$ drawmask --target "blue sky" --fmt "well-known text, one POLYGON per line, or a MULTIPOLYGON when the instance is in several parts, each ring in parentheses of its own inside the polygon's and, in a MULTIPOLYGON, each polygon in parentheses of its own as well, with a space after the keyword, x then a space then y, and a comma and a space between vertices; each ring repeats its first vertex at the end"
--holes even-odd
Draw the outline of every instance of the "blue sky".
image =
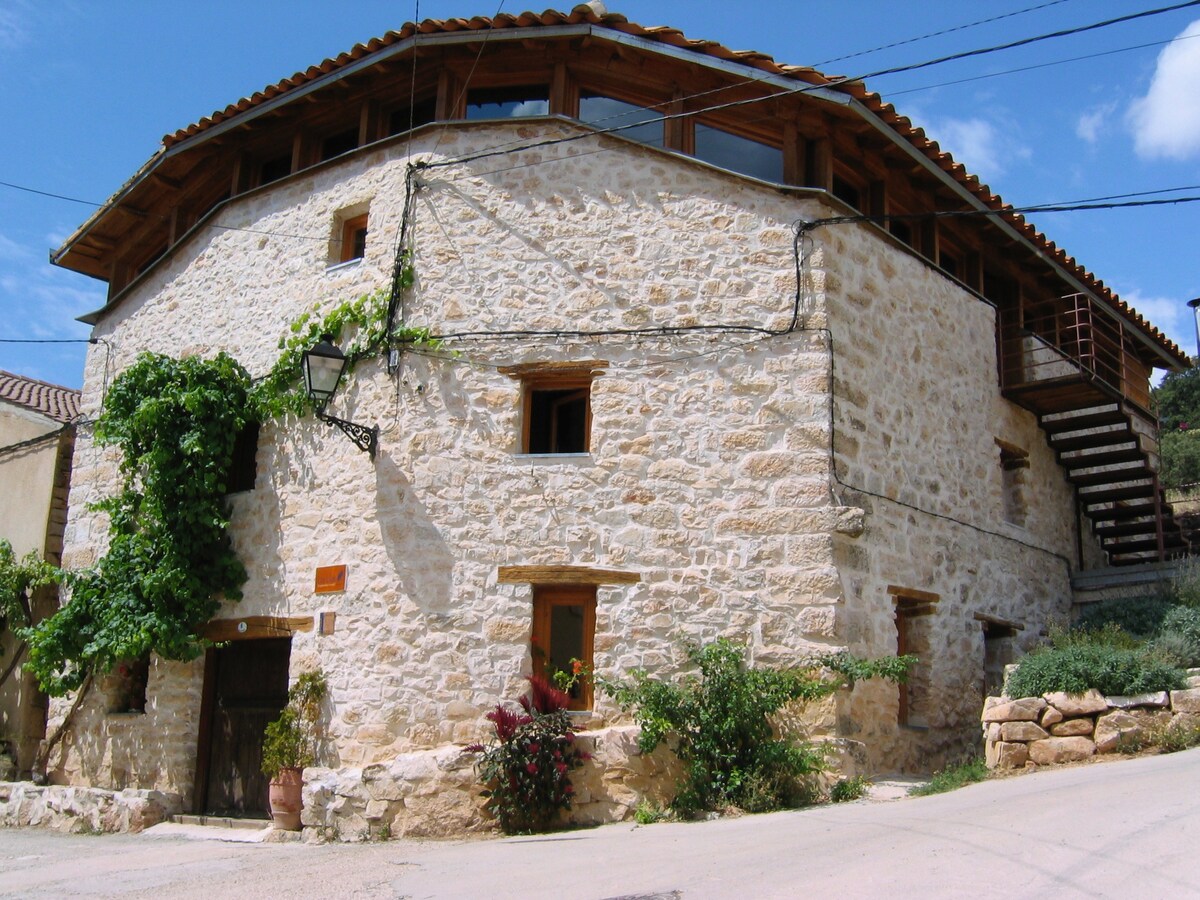
MULTIPOLYGON (((349 4, 216 0, 184 4, 132 0, 46 4, 40 0, 0 0, 0 181, 85 200, 104 201, 155 151, 162 137, 240 98, 415 17, 414 0, 357 0, 349 4)), ((1013 205, 1027 205, 1188 186, 1183 195, 1200 195, 1200 5, 1117 26, 909 73, 867 81, 1013 205)), ((1169 0, 994 0, 984 3, 882 0, 759 0, 742 4, 711 0, 626 0, 608 7, 643 25, 671 24, 690 37, 717 40, 735 49, 759 49, 786 63, 814 65, 829 74, 857 75, 1169 5, 1169 0), (831 62, 827 60, 1034 6, 1041 8, 895 48, 831 62)), ((1200 203, 1135 210, 1040 214, 1031 220, 1192 354, 1195 350, 1194 326, 1184 302, 1200 294, 1200 203)), ((88 206, 0 186, 0 339, 82 339, 90 330, 74 318, 103 304, 104 284, 48 265, 48 254, 91 213, 88 206)), ((70 386, 80 386, 85 344, 0 344, 0 368, 70 386)), ((519 12, 526 7, 506 0, 420 0, 421 19, 519 12)))

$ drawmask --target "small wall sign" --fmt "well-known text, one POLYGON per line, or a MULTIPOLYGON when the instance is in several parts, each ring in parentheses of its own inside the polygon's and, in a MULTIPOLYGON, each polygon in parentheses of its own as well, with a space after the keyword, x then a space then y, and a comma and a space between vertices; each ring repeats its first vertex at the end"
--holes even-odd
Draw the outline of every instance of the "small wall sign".
POLYGON ((322 594, 343 592, 346 586, 347 566, 343 565, 321 566, 316 568, 314 592, 318 594, 322 594))

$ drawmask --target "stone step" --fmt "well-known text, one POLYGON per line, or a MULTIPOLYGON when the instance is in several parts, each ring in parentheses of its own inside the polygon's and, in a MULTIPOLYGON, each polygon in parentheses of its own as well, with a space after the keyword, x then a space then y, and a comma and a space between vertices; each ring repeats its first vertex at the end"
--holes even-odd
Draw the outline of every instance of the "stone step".
POLYGON ((197 815, 189 814, 177 814, 169 817, 169 821, 178 824, 209 827, 248 830, 262 830, 271 824, 269 819, 197 815))

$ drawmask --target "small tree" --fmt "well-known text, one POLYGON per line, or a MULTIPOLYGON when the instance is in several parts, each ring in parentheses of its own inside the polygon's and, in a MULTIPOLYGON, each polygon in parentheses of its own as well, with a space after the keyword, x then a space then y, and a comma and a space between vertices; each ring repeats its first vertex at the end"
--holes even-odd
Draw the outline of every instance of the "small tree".
POLYGON ((703 647, 688 647, 688 657, 700 672, 676 684, 651 677, 643 670, 634 670, 627 681, 597 680, 624 710, 631 710, 641 728, 639 744, 643 752, 652 752, 668 735, 674 739, 674 752, 687 766, 672 807, 683 816, 732 805, 755 813, 799 804, 812 795, 812 777, 825 768, 825 754, 818 745, 776 738, 769 717, 793 700, 809 701, 830 695, 848 680, 879 676, 902 682, 916 658, 906 657, 869 661, 842 654, 829 656, 803 667, 789 669, 751 668, 745 665, 745 648, 724 638, 703 647))
POLYGON ((327 683, 322 673, 318 670, 301 674, 289 691, 288 702, 278 718, 267 725, 264 734, 262 760, 262 772, 273 780, 282 769, 307 767, 315 763, 318 740, 318 727, 321 703, 327 693, 327 683))

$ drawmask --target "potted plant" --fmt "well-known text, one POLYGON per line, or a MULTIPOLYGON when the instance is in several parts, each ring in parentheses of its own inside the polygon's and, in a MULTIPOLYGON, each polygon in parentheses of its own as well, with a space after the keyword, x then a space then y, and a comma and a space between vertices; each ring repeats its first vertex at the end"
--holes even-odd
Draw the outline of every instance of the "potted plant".
POLYGON ((263 743, 262 770, 270 780, 269 801, 272 818, 277 828, 288 830, 299 830, 302 801, 303 769, 315 762, 318 735, 317 730, 321 702, 327 693, 327 684, 322 673, 318 670, 301 674, 289 691, 287 704, 277 719, 266 726, 263 743))

